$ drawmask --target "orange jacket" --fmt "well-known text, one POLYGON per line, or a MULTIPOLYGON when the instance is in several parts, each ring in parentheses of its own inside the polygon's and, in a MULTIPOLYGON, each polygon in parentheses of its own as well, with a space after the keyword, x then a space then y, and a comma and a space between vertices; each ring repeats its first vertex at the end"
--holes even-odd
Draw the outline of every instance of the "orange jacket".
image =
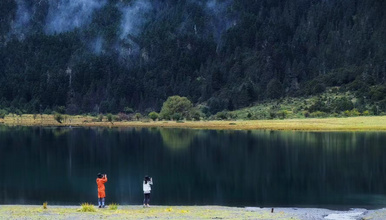
POLYGON ((104 198, 106 197, 105 190, 105 185, 104 185, 107 181, 107 177, 104 176, 103 178, 98 178, 97 177, 96 182, 98 186, 98 198, 104 198))

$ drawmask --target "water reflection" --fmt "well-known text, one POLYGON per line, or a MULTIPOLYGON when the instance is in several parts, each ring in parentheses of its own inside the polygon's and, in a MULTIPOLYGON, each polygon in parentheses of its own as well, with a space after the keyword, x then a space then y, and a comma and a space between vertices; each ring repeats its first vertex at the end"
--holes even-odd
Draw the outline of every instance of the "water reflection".
POLYGON ((106 185, 107 201, 122 204, 140 204, 142 196, 141 180, 146 173, 153 176, 155 184, 153 188, 153 204, 174 205, 193 205, 272 206, 347 207, 380 207, 385 205, 386 165, 384 158, 386 154, 386 133, 376 132, 337 132, 331 133, 279 131, 229 131, 169 129, 122 128, 118 129, 98 128, 43 128, 9 127, 0 126, 0 164, 3 178, 0 179, 0 204, 26 203, 40 204, 44 201, 54 204, 78 204, 84 202, 95 202, 96 192, 95 175, 99 172, 109 173, 109 181, 106 185))
POLYGON ((180 129, 166 128, 162 128, 158 130, 161 135, 163 142, 164 145, 174 150, 187 149, 190 145, 194 138, 198 135, 199 131, 198 130, 186 129, 180 129))

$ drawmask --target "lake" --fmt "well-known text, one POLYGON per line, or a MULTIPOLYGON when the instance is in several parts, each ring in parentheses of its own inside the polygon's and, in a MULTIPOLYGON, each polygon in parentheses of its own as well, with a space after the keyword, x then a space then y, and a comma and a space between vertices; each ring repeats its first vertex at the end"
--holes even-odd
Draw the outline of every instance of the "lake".
POLYGON ((45 201, 52 205, 76 205, 86 202, 97 204, 97 186, 95 181, 97 173, 107 173, 108 179, 106 186, 106 203, 133 204, 142 204, 142 181, 145 174, 153 177, 152 197, 151 204, 164 205, 205 205, 279 207, 286 206, 303 207, 346 208, 352 207, 377 208, 386 206, 386 132, 311 132, 289 131, 235 131, 151 128, 63 128, 41 127, 14 127, 0 126, 0 204, 41 204, 45 201))

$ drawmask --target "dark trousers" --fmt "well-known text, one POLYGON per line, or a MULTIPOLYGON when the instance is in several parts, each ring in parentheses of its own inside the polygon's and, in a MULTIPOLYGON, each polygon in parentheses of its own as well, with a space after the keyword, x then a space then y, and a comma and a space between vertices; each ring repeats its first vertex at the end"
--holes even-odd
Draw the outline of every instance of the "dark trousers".
POLYGON ((143 204, 149 204, 150 200, 150 193, 145 193, 144 195, 144 199, 143 204))

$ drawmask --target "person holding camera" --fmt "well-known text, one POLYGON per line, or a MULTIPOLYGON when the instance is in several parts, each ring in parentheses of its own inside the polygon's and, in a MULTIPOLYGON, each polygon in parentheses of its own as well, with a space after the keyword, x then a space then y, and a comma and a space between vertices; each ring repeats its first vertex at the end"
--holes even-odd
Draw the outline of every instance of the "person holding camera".
POLYGON ((104 209, 105 205, 105 196, 106 198, 105 189, 105 185, 104 185, 107 181, 107 176, 108 175, 99 173, 98 172, 96 181, 98 188, 98 202, 99 208, 103 207, 104 209))
POLYGON ((143 183, 144 198, 143 205, 144 209, 146 207, 150 207, 149 205, 150 199, 151 187, 152 183, 153 185, 152 178, 148 176, 145 176, 143 183))

